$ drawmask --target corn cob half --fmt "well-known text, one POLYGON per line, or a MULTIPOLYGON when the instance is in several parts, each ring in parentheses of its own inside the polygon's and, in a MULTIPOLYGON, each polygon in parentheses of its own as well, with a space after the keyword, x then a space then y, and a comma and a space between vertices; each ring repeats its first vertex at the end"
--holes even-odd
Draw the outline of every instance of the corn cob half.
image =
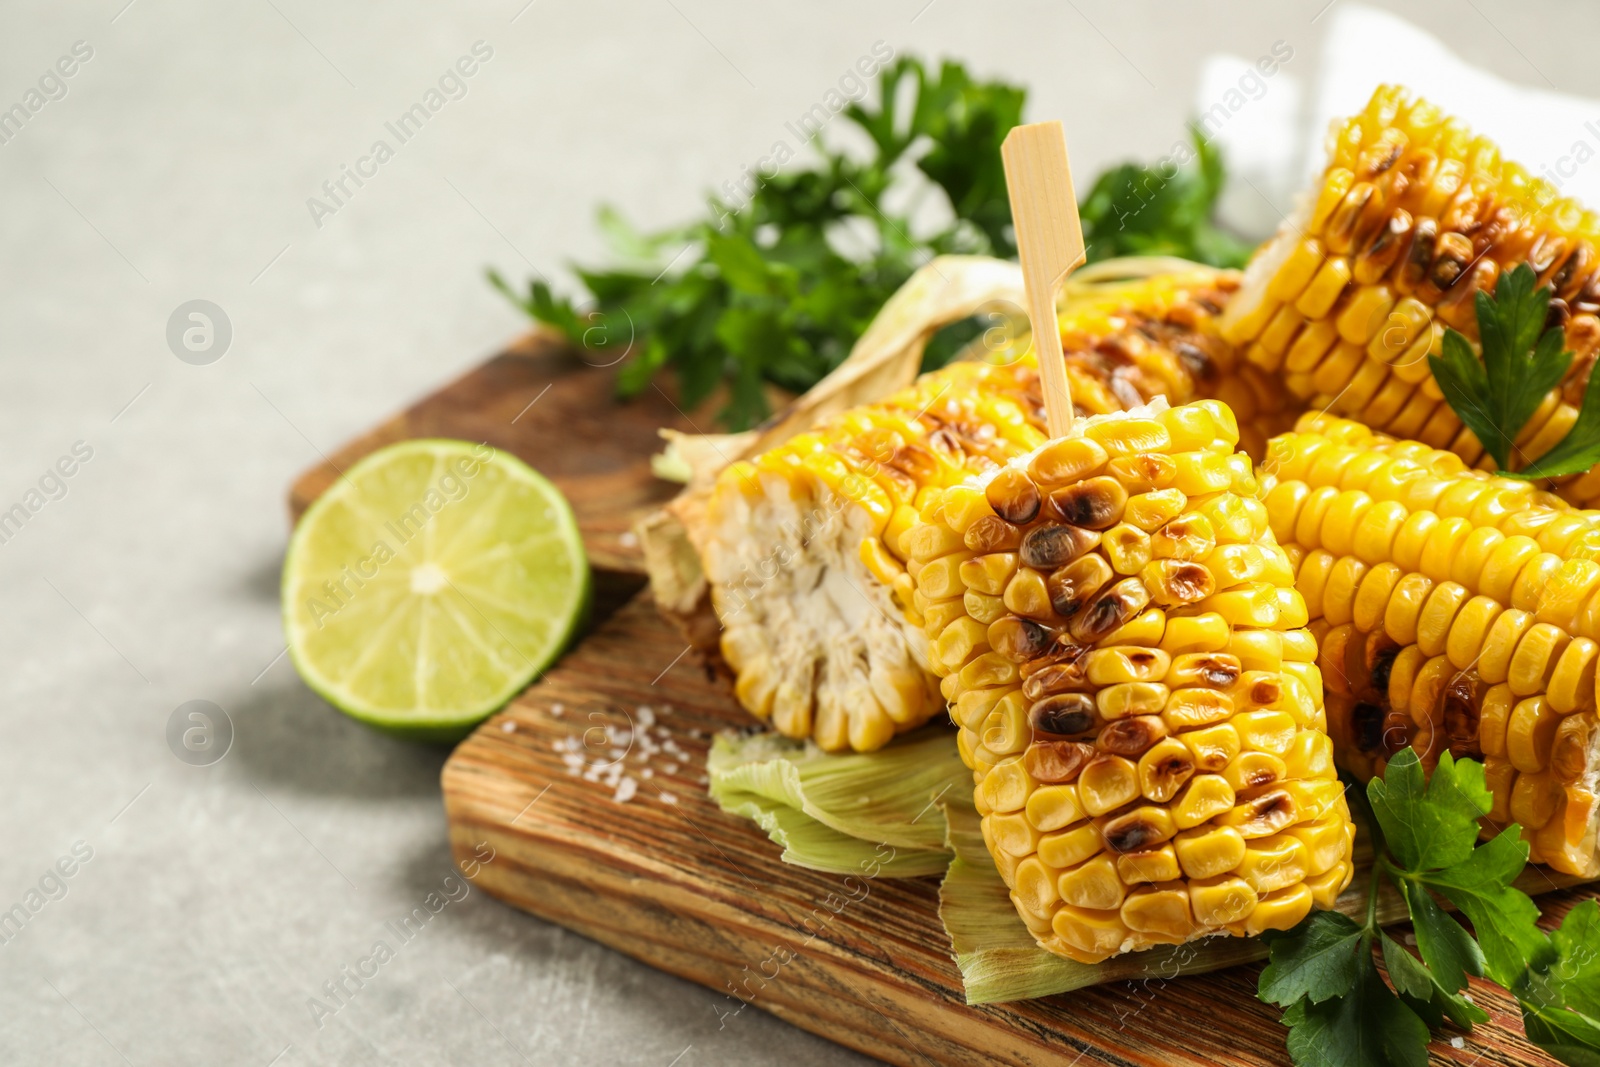
POLYGON ((1161 401, 1129 412, 1076 420, 1073 431, 992 472, 926 495, 918 523, 903 538, 917 582, 931 661, 959 727, 958 749, 974 774, 984 835, 1023 919, 1043 947, 1081 962, 1214 934, 1252 935, 1295 925, 1315 906, 1330 907, 1350 879, 1353 832, 1324 722, 1316 649, 1287 555, 1274 542, 1249 458, 1233 451, 1239 431, 1227 406, 1211 400, 1170 409, 1161 401))
MULTIPOLYGON (((1521 263, 1530 264, 1541 286, 1552 287, 1551 320, 1565 326, 1566 346, 1576 354, 1565 380, 1551 392, 1515 441, 1519 468, 1549 451, 1573 425, 1600 341, 1600 219, 1515 163, 1503 162, 1495 145, 1397 86, 1378 89, 1364 112, 1332 128, 1329 143, 1330 161, 1311 200, 1257 253, 1223 322, 1223 332, 1254 366, 1280 376, 1287 389, 1314 407, 1359 420, 1382 432, 1455 452, 1468 464, 1493 469, 1493 461, 1445 401, 1425 357, 1441 354, 1444 329, 1452 327, 1476 343, 1475 292, 1493 292, 1500 274, 1521 263)), ((1560 495, 1582 506, 1600 500, 1600 471, 1563 479, 1560 495)))
MULTIPOLYGON (((996 470, 1044 441, 1042 398, 1032 354, 1000 352, 997 359, 958 362, 875 404, 848 411, 750 461, 731 464, 719 477, 708 507, 710 535, 702 555, 722 633, 720 646, 736 677, 736 695, 746 709, 792 738, 813 737, 825 750, 872 750, 943 710, 935 679, 929 674, 914 572, 902 540, 929 493, 996 470)), ((1230 272, 1203 270, 1161 276, 1077 302, 1060 317, 1069 381, 1080 411, 1112 412, 1164 395, 1181 401, 1215 391, 1242 392, 1262 430, 1287 427, 1293 418, 1265 375, 1234 374, 1233 350, 1216 336, 1214 322, 1238 278, 1230 272)))
POLYGON ((1599 876, 1600 723, 1596 718, 1596 665, 1600 643, 1600 513, 1578 511, 1527 483, 1470 470, 1456 454, 1377 435, 1359 424, 1329 416, 1307 415, 1295 432, 1273 440, 1263 470, 1271 485, 1265 499, 1274 534, 1290 553, 1320 649, 1319 663, 1327 691, 1328 723, 1340 764, 1364 778, 1380 773, 1391 755, 1410 745, 1430 767, 1444 751, 1483 761, 1494 802, 1485 833, 1519 822, 1531 845, 1531 858, 1573 875, 1599 876))

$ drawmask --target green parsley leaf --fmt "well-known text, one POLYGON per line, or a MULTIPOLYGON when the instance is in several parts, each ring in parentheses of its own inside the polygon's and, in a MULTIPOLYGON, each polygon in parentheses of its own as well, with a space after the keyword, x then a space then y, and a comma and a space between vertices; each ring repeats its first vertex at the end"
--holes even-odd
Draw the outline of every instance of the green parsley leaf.
POLYGON ((1566 435, 1548 452, 1534 460, 1519 476, 1529 478, 1550 478, 1587 471, 1600 462, 1600 374, 1591 373, 1587 383, 1578 416, 1566 435))
POLYGON ((1335 911, 1317 911, 1291 930, 1264 935, 1269 947, 1269 963, 1258 980, 1258 995, 1262 1000, 1287 1007, 1304 998, 1314 1003, 1348 994, 1355 987, 1363 948, 1370 956, 1367 931, 1342 913, 1335 911))
POLYGON ((1293 1061, 1301 1067, 1427 1067, 1429 1031, 1423 1020, 1385 985, 1371 958, 1370 947, 1356 968, 1355 981, 1349 993, 1317 1003, 1302 998, 1284 1012, 1283 1021, 1291 1029, 1286 1043, 1293 1061))
POLYGON ((1590 1016, 1575 1012, 1552 1009, 1534 1009, 1525 1002, 1522 1006, 1525 1032, 1529 1040, 1560 1061, 1573 1067, 1600 1067, 1600 1023, 1590 1016))
MULTIPOLYGON (((1459 985, 1452 985, 1449 978, 1442 976, 1437 966, 1430 966, 1412 955, 1386 934, 1380 934, 1382 951, 1388 975, 1397 992, 1408 999, 1408 1004, 1432 1026, 1440 1025, 1445 1017, 1465 1029, 1489 1020, 1489 1014, 1458 993, 1466 985, 1464 977, 1459 985)), ((1453 920, 1449 920, 1470 945, 1471 939, 1453 920)))
MULTIPOLYGON (((1481 362, 1466 337, 1451 328, 1445 331, 1442 356, 1428 356, 1434 376, 1451 407, 1478 438, 1503 473, 1509 473, 1516 438, 1550 390, 1560 383, 1573 362, 1559 327, 1545 328, 1551 296, 1549 287, 1535 288, 1536 276, 1525 262, 1499 278, 1493 298, 1481 291, 1474 295, 1481 362)), ((1562 452, 1517 474, 1520 478, 1547 477, 1588 469, 1591 454, 1600 459, 1600 409, 1599 405, 1579 434, 1577 424, 1556 448, 1562 452)))
POLYGON ((1592 897, 1573 907, 1549 937, 1558 957, 1550 969, 1550 980, 1565 1004, 1590 1016, 1600 1018, 1600 906, 1592 897))
POLYGON ((1389 849, 1406 872, 1452 866, 1468 860, 1477 839, 1479 817, 1488 813, 1493 800, 1485 785, 1483 766, 1471 760, 1455 761, 1448 752, 1443 754, 1430 780, 1426 780, 1416 751, 1406 748, 1389 761, 1384 777, 1368 783, 1367 793, 1389 849))
POLYGON ((1487 843, 1473 850, 1469 859, 1446 870, 1426 872, 1419 877, 1424 884, 1442 893, 1470 919, 1484 954, 1486 975, 1509 989, 1544 944, 1545 936, 1537 929, 1538 908, 1527 895, 1509 885, 1526 865, 1529 847, 1521 838, 1521 828, 1513 824, 1487 843))
POLYGON ((1088 262, 1124 255, 1171 255, 1223 266, 1243 267, 1254 247, 1215 226, 1212 220, 1224 179, 1220 151, 1207 141, 1198 127, 1190 126, 1195 167, 1181 167, 1187 160, 1170 158, 1152 168, 1129 162, 1107 171, 1095 181, 1080 208, 1088 262))
POLYGON ((1414 928, 1419 949, 1434 980, 1449 994, 1466 988, 1469 976, 1481 977, 1484 972, 1485 962, 1482 950, 1457 920, 1445 912, 1422 885, 1409 879, 1401 879, 1400 884, 1414 928))

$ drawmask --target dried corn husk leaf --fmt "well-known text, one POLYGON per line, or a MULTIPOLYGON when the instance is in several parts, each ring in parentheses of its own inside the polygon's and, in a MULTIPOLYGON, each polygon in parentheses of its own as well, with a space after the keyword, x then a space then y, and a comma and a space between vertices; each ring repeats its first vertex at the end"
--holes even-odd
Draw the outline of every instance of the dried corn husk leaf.
POLYGON ((930 798, 969 786, 970 774, 959 759, 952 733, 936 728, 917 732, 871 755, 828 755, 811 743, 802 743, 768 733, 717 736, 708 758, 709 792, 726 811, 754 819, 783 850, 784 862, 839 873, 854 873, 875 862, 884 876, 903 877, 944 872, 948 864, 943 815, 930 798))

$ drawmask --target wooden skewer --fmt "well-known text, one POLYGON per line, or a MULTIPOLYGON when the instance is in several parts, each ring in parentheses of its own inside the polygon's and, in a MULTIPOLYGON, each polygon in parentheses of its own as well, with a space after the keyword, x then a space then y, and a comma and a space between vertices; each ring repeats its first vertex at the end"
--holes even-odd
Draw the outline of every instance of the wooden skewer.
POLYGON ((1013 127, 1003 143, 1002 152, 1033 337, 1051 438, 1070 433, 1074 412, 1066 375, 1056 311, 1056 293, 1068 274, 1085 261, 1085 248, 1061 122, 1055 121, 1013 127))

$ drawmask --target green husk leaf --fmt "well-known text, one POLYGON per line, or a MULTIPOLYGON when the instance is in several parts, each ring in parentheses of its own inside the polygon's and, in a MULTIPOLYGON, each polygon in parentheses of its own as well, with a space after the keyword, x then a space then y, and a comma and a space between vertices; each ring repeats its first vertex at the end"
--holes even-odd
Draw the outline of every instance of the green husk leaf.
POLYGON ((709 792, 726 811, 754 819, 784 851, 783 860, 802 866, 841 873, 859 871, 862 857, 871 857, 892 877, 939 873, 948 865, 943 814, 930 798, 970 779, 950 733, 935 729, 917 732, 874 753, 829 755, 815 746, 765 733, 744 736, 718 735, 708 757, 709 792), (884 862, 878 845, 891 845, 894 857, 884 862))

